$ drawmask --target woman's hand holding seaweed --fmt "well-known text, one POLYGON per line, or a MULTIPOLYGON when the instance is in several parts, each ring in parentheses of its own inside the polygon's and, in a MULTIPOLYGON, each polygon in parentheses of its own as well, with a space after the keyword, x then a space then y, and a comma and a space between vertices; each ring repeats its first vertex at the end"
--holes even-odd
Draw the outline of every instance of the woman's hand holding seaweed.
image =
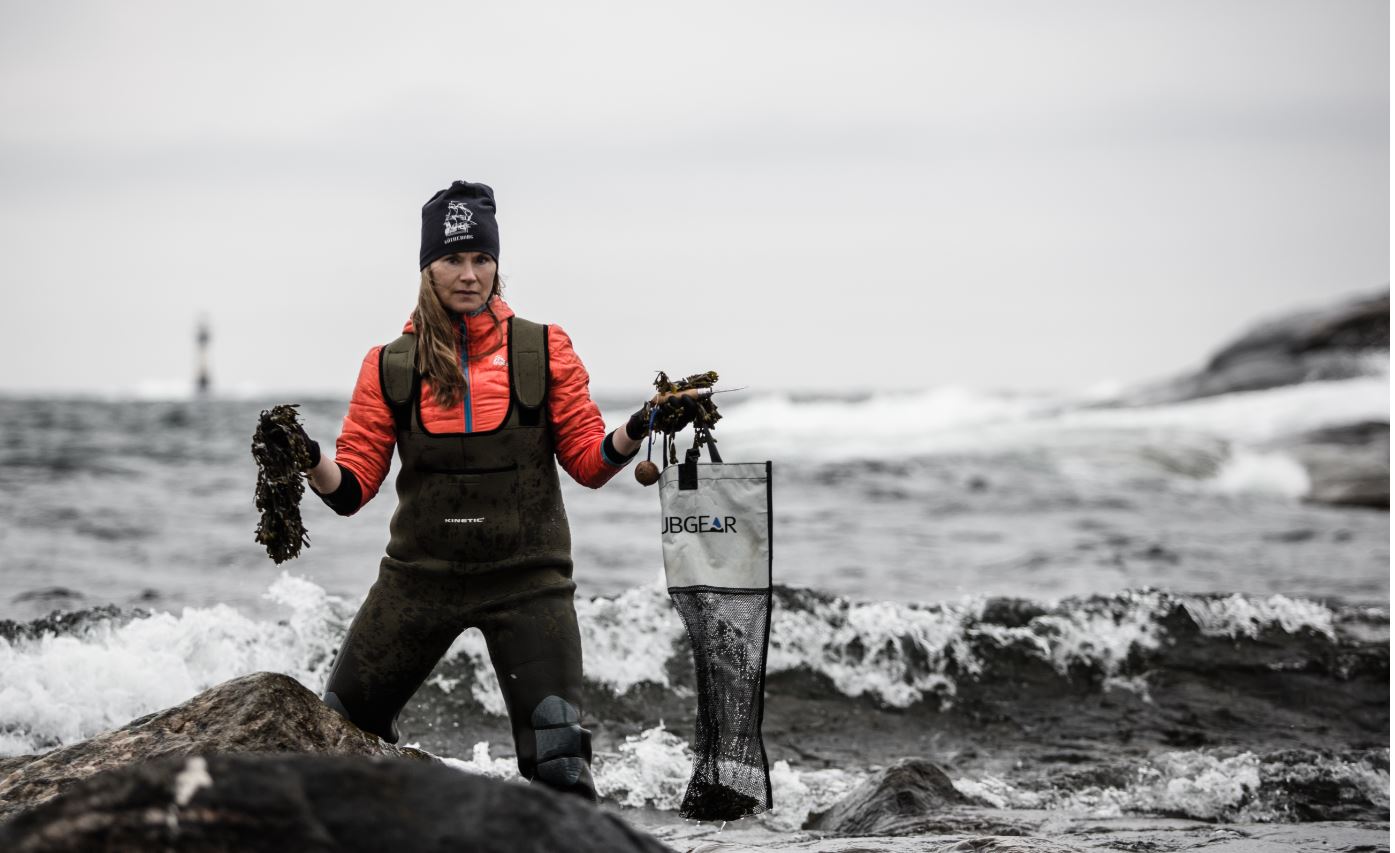
POLYGON ((700 411, 698 388, 691 391, 657 395, 640 409, 631 415, 626 425, 626 435, 636 442, 648 434, 655 408, 661 408, 660 417, 668 431, 678 431, 691 424, 700 411))
MULTIPOLYGON (((266 442, 277 449, 290 452, 293 439, 298 440, 305 449, 308 456, 308 464, 304 464, 299 468, 305 473, 313 470, 318 466, 321 459, 321 451, 318 443, 308 437, 302 426, 298 422, 288 424, 276 424, 280 428, 267 430, 266 442)), ((293 451, 288 454, 294 456, 293 451)))

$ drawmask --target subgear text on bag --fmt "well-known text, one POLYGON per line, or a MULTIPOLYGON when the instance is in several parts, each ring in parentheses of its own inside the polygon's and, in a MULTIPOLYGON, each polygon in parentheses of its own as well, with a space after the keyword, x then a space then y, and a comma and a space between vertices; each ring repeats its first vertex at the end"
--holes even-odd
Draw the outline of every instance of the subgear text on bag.
POLYGON ((772 806, 768 762, 761 735, 766 665, 771 612, 771 463, 720 463, 700 463, 692 450, 686 462, 666 468, 659 481, 663 517, 662 542, 668 591, 687 628, 693 651, 698 699, 694 741, 694 771, 679 812, 686 818, 704 820, 731 820, 769 810, 772 806))

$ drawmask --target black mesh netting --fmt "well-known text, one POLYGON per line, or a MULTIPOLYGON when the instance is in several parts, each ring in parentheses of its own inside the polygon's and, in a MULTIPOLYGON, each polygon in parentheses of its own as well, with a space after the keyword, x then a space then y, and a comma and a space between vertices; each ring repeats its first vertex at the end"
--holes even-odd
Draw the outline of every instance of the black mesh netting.
POLYGON ((732 820, 771 809, 771 796, 768 764, 761 736, 765 674, 771 602, 770 590, 715 590, 705 589, 670 589, 670 595, 687 628, 693 652, 698 700, 694 739, 694 770, 680 810, 683 817, 701 820, 732 820))

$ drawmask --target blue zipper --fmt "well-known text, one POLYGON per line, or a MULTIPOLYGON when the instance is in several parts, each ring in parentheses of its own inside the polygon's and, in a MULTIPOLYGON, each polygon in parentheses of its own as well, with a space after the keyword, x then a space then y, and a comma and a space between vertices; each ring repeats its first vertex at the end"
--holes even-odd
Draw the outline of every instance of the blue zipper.
POLYGON ((468 368, 468 348, 467 327, 465 319, 462 315, 460 324, 461 336, 461 362, 464 380, 464 413, 465 433, 472 432, 472 425, 470 391, 468 368))

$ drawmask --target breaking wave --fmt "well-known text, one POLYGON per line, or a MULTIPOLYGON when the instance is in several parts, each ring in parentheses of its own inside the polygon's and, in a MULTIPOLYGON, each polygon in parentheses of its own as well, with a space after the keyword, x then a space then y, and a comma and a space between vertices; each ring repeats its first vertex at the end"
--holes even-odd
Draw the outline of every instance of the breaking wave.
MULTIPOLYGON (((1286 595, 1182 595, 1151 589, 1049 602, 978 596, 951 603, 913 604, 854 600, 807 589, 777 587, 768 668, 771 694, 782 690, 782 676, 820 678, 847 699, 901 710, 923 702, 943 709, 995 682, 1004 671, 1032 668, 1053 674, 1059 681, 1034 679, 1034 691, 1067 690, 1073 681, 1126 689, 1146 697, 1150 677, 1163 670, 1184 674, 1239 663, 1280 673, 1297 669, 1345 678, 1362 669, 1388 668, 1388 612, 1380 608, 1340 608, 1286 595)), ((289 612, 279 621, 256 621, 225 605, 184 609, 180 614, 104 609, 22 623, 0 623, 0 754, 35 752, 74 742, 186 699, 226 679, 263 669, 287 674, 320 691, 354 608, 307 580, 283 573, 265 595, 289 612)), ((689 653, 683 628, 662 587, 652 584, 616 596, 577 601, 594 704, 653 687, 691 696, 689 653)), ((485 714, 505 713, 482 637, 472 629, 458 639, 430 682, 443 693, 466 691, 485 714)))

